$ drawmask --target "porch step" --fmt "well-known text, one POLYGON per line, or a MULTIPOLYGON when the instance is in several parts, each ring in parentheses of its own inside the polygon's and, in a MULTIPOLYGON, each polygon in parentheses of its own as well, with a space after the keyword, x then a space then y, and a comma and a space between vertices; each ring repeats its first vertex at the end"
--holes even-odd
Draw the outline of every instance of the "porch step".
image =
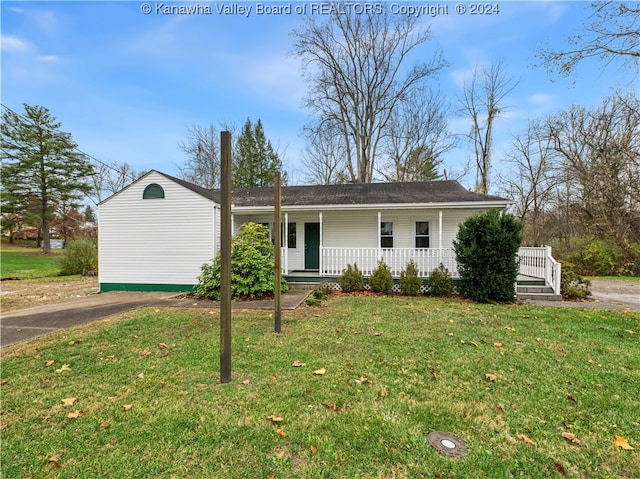
POLYGON ((552 288, 548 286, 540 286, 522 285, 518 284, 516 290, 516 295, 519 300, 535 300, 558 301, 562 301, 562 296, 558 294, 555 294, 552 288))
POLYGON ((293 282, 289 281, 288 284, 289 291, 309 291, 313 290, 318 289, 320 285, 319 283, 305 282, 293 282))

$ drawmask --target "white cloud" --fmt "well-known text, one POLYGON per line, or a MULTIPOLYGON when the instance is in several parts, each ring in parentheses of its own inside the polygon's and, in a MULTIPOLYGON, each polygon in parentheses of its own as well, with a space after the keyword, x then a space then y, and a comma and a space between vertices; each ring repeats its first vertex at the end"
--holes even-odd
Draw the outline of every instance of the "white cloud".
POLYGON ((536 93, 530 96, 527 101, 533 105, 539 107, 544 107, 550 105, 553 101, 553 96, 547 93, 543 93, 539 92, 541 93, 536 93))
POLYGON ((61 59, 58 56, 54 55, 42 55, 44 56, 39 56, 37 59, 42 62, 53 63, 57 62, 61 59))
POLYGON ((0 42, 2 51, 10 53, 27 53, 31 48, 29 44, 23 40, 16 36, 10 35, 0 35, 0 42))

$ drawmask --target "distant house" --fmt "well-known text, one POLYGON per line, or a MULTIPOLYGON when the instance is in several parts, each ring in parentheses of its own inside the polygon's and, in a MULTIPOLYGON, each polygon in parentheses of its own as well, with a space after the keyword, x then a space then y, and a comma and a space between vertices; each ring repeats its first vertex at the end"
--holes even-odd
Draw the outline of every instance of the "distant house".
MULTIPOLYGON (((460 223, 470 216, 493 208, 506 209, 512 202, 500 197, 469 192, 456 181, 411 182, 282 187, 282 258, 283 272, 289 281, 313 282, 334 281, 348 264, 356 263, 367 277, 382 257, 394 273, 397 277, 411 258, 416 262, 422 276, 426 278, 442 262, 455 276, 456 266, 452 245, 460 223)), ((153 170, 99 205, 99 279, 101 290, 155 290, 178 291, 190 290, 197 281, 201 265, 212 260, 219 248, 220 226, 220 194, 218 190, 209 190, 160 172, 153 170)), ((232 193, 232 222, 234 234, 245 221, 266 224, 274 235, 277 229, 273 227, 273 188, 235 189, 232 193)), ((537 265, 536 275, 543 280, 549 275, 537 265)), ((532 258, 548 254, 546 248, 538 248, 532 258)), ((541 263, 535 258, 524 263, 541 263)))

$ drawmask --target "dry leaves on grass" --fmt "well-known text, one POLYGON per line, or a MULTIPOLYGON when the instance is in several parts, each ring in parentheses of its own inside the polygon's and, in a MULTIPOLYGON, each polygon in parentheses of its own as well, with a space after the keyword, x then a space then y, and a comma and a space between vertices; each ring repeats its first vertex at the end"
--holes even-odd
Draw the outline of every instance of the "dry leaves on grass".
POLYGON ((277 429, 276 433, 277 433, 279 437, 283 438, 287 437, 287 433, 282 429, 277 429))
POLYGON ((76 411, 69 412, 67 416, 67 418, 72 419, 76 419, 84 415, 83 411, 78 410, 74 410, 76 411))
POLYGON ((73 405, 77 400, 77 398, 75 397, 69 397, 61 400, 62 402, 63 407, 69 407, 73 405))
POLYGON ((562 432, 562 437, 570 441, 570 442, 579 446, 583 445, 581 441, 572 433, 566 432, 562 432))
POLYGON ((300 362, 299 360, 295 360, 292 364, 292 367, 306 367, 306 363, 300 362))
POLYGON ((283 418, 274 414, 273 414, 267 418, 274 422, 272 423, 277 423, 283 421, 283 418))
POLYGON ((492 382, 495 382, 497 380, 497 376, 493 374, 487 373, 486 372, 485 377, 486 379, 492 382))
POLYGON ((62 467, 60 462, 61 458, 61 455, 54 455, 49 458, 49 463, 53 465, 55 468, 59 469, 62 467))
POLYGON ((55 372, 57 373, 61 373, 66 371, 70 371, 71 369, 69 364, 64 364, 60 369, 56 369, 55 372))
POLYGON ((524 442, 527 447, 533 446, 537 444, 527 436, 524 434, 518 434, 517 436, 517 440, 524 442))
POLYGON ((326 374, 326 370, 325 368, 321 368, 317 370, 315 370, 313 374, 316 375, 324 376, 326 374))
POLYGON ((625 450, 634 450, 635 448, 629 445, 628 440, 623 436, 619 436, 615 436, 614 444, 619 447, 625 450))

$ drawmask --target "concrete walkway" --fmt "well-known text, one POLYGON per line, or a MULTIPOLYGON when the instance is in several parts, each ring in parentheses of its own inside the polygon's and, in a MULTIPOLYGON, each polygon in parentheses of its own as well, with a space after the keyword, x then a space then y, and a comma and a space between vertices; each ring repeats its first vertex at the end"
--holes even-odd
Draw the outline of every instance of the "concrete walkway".
MULTIPOLYGON (((141 307, 207 308, 219 308, 219 302, 179 297, 176 293, 158 292, 109 292, 89 295, 64 301, 2 314, 0 320, 0 347, 28 340, 38 336, 87 323, 141 307)), ((282 310, 296 309, 306 298, 311 291, 290 291, 282 295, 282 310)), ((232 309, 265 310, 274 309, 273 300, 233 302, 232 309)))

